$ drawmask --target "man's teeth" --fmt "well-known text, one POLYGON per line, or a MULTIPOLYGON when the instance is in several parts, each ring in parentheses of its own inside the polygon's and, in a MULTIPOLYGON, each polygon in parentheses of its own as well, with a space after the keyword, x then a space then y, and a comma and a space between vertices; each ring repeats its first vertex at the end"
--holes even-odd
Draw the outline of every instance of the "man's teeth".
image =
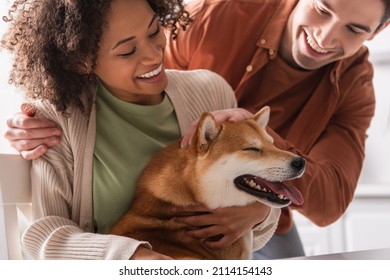
MULTIPOLYGON (((260 185, 256 184, 256 182, 251 179, 251 180, 244 178, 244 182, 251 187, 258 190, 265 192, 272 193, 272 191, 271 190, 266 188, 262 188, 260 185)), ((281 194, 277 194, 277 197, 280 199, 284 200, 288 200, 288 198, 281 194)))
POLYGON ((319 53, 324 54, 328 53, 329 51, 324 50, 319 47, 311 38, 312 37, 307 36, 306 39, 307 37, 307 42, 312 49, 319 53))
POLYGON ((149 78, 153 77, 157 75, 161 72, 162 68, 162 63, 158 68, 150 72, 143 74, 137 77, 140 78, 149 78))

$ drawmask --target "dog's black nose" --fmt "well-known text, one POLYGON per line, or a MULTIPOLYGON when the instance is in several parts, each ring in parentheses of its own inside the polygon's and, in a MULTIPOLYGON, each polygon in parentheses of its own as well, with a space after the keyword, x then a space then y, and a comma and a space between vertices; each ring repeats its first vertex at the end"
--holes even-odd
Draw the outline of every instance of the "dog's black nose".
POLYGON ((296 171, 302 171, 305 167, 305 162, 306 162, 304 158, 300 157, 295 157, 291 162, 290 164, 292 168, 296 171))

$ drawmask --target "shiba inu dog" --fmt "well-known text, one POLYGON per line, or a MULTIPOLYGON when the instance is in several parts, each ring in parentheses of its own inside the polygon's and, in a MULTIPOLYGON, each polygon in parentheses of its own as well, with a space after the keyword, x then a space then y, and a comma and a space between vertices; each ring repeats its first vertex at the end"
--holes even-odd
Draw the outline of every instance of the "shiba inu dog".
POLYGON ((305 159, 290 152, 277 149, 273 144, 273 140, 265 129, 269 119, 270 111, 269 107, 263 107, 253 118, 240 122, 228 122, 218 125, 211 113, 204 113, 200 119, 194 138, 188 149, 180 148, 180 140, 173 142, 153 157, 140 176, 134 201, 130 209, 114 226, 110 233, 129 237, 150 242, 154 250, 177 259, 250 259, 252 244, 248 244, 247 239, 243 236, 226 249, 214 250, 202 245, 201 241, 184 235, 185 225, 175 222, 170 207, 202 204, 213 210, 218 207, 241 206, 258 201, 273 207, 285 207, 292 202, 298 205, 303 203, 302 194, 295 188, 284 185, 282 181, 300 177, 305 171, 305 159))

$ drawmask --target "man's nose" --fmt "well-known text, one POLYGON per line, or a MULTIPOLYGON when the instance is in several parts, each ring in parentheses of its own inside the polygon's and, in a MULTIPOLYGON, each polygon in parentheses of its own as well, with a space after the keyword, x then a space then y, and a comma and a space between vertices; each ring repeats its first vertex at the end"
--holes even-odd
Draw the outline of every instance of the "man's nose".
POLYGON ((317 32, 315 32, 315 38, 320 48, 325 49, 331 49, 336 47, 337 43, 338 29, 337 25, 333 23, 330 23, 325 25, 318 29, 317 28, 317 32))

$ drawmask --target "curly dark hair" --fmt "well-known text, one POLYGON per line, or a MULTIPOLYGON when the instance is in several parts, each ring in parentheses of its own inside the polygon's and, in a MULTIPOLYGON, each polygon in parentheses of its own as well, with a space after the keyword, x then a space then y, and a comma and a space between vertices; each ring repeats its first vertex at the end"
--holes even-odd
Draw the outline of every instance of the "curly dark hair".
MULTIPOLYGON (((59 112, 66 113, 68 106, 77 106, 84 112, 84 105, 81 99, 83 89, 97 81, 93 73, 86 73, 80 70, 80 65, 85 65, 85 58, 92 55, 92 71, 95 66, 99 44, 105 22, 105 18, 110 8, 112 0, 14 0, 7 16, 3 16, 3 20, 10 23, 10 27, 1 40, 1 46, 14 54, 14 60, 10 75, 9 82, 22 89, 28 98, 46 100, 53 104, 59 112)), ((171 35, 175 37, 177 28, 185 29, 192 20, 183 5, 183 0, 146 0, 157 15, 161 25, 172 30, 171 35)))

